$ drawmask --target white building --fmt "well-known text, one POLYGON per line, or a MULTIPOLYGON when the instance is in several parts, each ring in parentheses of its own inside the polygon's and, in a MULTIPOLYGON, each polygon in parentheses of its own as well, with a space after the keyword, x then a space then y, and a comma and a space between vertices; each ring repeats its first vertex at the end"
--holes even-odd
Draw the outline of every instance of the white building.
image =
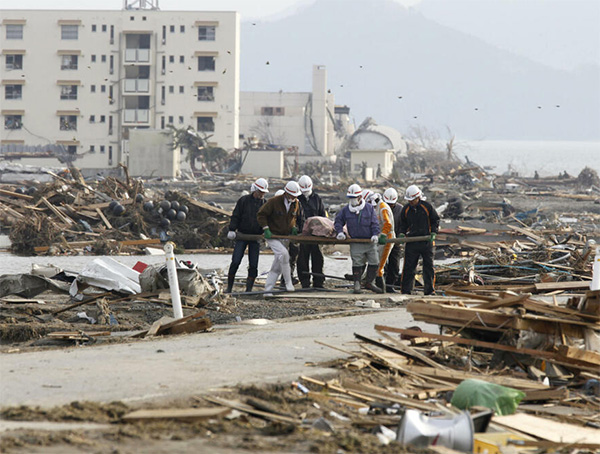
POLYGON ((327 156, 333 155, 335 146, 334 109, 334 97, 327 89, 327 76, 326 67, 319 65, 313 65, 312 92, 241 92, 240 97, 240 132, 244 138, 257 137, 262 142, 282 146, 286 148, 297 147, 299 155, 327 156))
POLYGON ((370 180, 379 176, 387 177, 391 174, 395 160, 396 154, 406 153, 407 149, 406 143, 399 132, 393 128, 387 126, 377 125, 371 118, 367 118, 353 134, 350 139, 348 147, 351 155, 351 173, 355 175, 362 175, 363 169, 366 175, 366 179, 370 180))
MULTIPOLYGON (((157 1, 137 0, 135 8, 126 4, 123 10, 0 10, 0 80, 2 85, 0 95, 0 152, 12 151, 14 156, 50 147, 64 151, 62 160, 74 160, 74 166, 91 171, 117 167, 119 163, 127 164, 126 143, 131 129, 164 129, 169 123, 178 128, 189 125, 208 136, 209 143, 227 149, 238 147, 239 126, 239 14, 231 12, 159 11, 157 1)), ((37 164, 46 164, 43 160, 36 159, 37 164)))

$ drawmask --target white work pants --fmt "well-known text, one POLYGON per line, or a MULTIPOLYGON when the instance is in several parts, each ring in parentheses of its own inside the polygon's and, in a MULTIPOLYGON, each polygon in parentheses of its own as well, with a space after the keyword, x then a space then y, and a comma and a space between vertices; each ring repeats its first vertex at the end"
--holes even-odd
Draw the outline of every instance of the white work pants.
POLYGON ((291 274, 290 259, 288 248, 289 240, 269 239, 267 243, 274 253, 274 257, 271 269, 268 274, 265 287, 265 291, 272 291, 278 279, 280 274, 283 276, 287 291, 294 291, 291 274))

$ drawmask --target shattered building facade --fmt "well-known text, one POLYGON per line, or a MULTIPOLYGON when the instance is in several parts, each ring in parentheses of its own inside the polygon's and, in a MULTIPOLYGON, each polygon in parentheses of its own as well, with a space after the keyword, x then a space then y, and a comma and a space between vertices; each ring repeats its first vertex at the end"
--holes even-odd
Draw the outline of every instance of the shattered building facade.
POLYGON ((58 157, 61 164, 72 162, 81 169, 99 171, 117 167, 121 163, 127 164, 127 143, 131 129, 165 129, 169 123, 179 128, 190 126, 208 137, 209 142, 226 149, 236 148, 238 144, 240 26, 237 12, 160 11, 157 1, 125 2, 123 10, 3 10, 0 32, 1 123, 0 127, 1 157, 5 159, 20 159, 23 164, 54 165, 46 155, 58 157), (61 152, 44 153, 48 146, 61 152))
POLYGON ((336 144, 336 137, 334 117, 335 108, 333 95, 327 88, 327 74, 326 67, 321 65, 313 65, 312 78, 312 92, 240 92, 240 132, 244 140, 254 136, 261 142, 281 146, 286 148, 297 147, 299 155, 326 156, 333 156, 336 144))

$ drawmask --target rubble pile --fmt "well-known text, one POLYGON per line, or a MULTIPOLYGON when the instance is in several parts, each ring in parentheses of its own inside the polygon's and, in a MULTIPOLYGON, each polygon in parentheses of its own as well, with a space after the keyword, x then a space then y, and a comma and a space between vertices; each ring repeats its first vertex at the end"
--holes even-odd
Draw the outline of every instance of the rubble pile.
POLYGON ((207 204, 175 191, 169 191, 162 197, 150 190, 145 190, 142 180, 128 178, 124 180, 109 177, 87 184, 73 168, 72 174, 61 176, 57 174, 52 182, 24 187, 5 185, 0 190, 0 223, 10 228, 11 252, 24 255, 45 254, 50 255, 80 253, 95 255, 111 255, 138 251, 142 248, 170 240, 187 249, 200 249, 221 246, 226 238, 226 226, 229 221, 230 212, 207 204))

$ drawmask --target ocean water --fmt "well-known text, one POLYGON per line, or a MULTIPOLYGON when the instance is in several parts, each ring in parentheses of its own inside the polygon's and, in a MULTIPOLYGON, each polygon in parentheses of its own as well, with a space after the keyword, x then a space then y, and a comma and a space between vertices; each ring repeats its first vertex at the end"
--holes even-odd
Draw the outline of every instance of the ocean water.
POLYGON ((462 141, 458 139, 455 143, 455 154, 465 161, 465 157, 481 166, 488 168, 495 174, 502 174, 509 171, 516 171, 520 176, 532 177, 536 169, 541 177, 555 176, 566 171, 572 176, 577 176, 584 167, 588 166, 600 174, 600 141, 502 141, 484 140, 478 141, 468 140, 462 141))

